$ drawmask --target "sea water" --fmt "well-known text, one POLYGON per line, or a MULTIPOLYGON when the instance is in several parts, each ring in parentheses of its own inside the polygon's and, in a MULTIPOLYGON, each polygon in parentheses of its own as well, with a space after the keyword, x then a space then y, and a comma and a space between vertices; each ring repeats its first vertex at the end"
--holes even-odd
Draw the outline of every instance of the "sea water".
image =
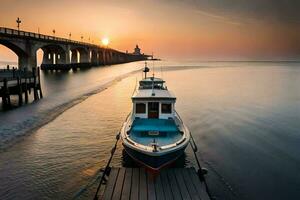
MULTIPOLYGON (((169 62, 163 61, 155 64, 155 74, 166 80, 168 88, 174 92, 177 98, 176 109, 193 134, 199 149, 197 154, 203 167, 208 169, 207 181, 212 194, 218 199, 300 199, 300 89, 300 64, 288 62, 169 62)), ((117 134, 128 113, 132 110, 131 96, 137 82, 143 76, 141 72, 132 72, 142 67, 144 63, 132 63, 123 65, 101 68, 94 68, 85 71, 43 74, 44 99, 35 103, 0 114, 2 145, 3 149, 0 153, 0 199, 92 199, 101 174, 99 170, 105 166, 117 134), (31 130, 36 126, 41 128, 31 130), (29 131, 19 131, 24 128, 29 131)), ((125 153, 120 143, 112 162, 113 167, 135 167, 135 163, 125 153)), ((173 167, 197 167, 191 149, 187 148, 185 155, 177 161, 173 167)))

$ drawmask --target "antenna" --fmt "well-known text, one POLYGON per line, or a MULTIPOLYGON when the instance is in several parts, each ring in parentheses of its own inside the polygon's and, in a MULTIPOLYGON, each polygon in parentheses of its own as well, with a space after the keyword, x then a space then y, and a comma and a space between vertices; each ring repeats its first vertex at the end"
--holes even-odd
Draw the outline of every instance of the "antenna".
POLYGON ((153 73, 152 84, 152 94, 150 95, 155 96, 154 87, 154 75, 153 73))
POLYGON ((154 87, 154 62, 153 65, 152 68, 153 66, 153 71, 152 84, 152 94, 150 95, 155 96, 154 87))
POLYGON ((147 77, 147 72, 149 72, 149 68, 147 66, 147 62, 145 60, 145 67, 143 71, 145 74, 145 80, 147 77))
POLYGON ((153 71, 153 78, 154 76, 154 65, 153 52, 152 53, 152 59, 153 71))
POLYGON ((162 65, 160 65, 161 75, 162 80, 163 78, 163 74, 162 65))
POLYGON ((152 73, 153 77, 154 78, 155 71, 154 70, 154 61, 152 65, 153 75, 152 73))

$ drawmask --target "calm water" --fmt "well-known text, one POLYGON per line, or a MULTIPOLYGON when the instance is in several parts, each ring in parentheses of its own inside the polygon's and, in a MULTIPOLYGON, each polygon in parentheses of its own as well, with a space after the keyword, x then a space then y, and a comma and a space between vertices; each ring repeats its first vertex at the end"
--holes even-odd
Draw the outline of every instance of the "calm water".
MULTIPOLYGON (((144 64, 140 62, 118 65, 94 68, 87 70, 64 72, 54 72, 42 73, 41 76, 43 91, 45 98, 17 109, 12 110, 8 112, 0 112, 0 150, 10 145, 15 141, 19 140, 19 138, 32 130, 32 129, 40 126, 52 119, 63 111, 86 98, 92 94, 101 91, 117 80, 141 68, 144 64)), ((18 102, 16 96, 13 100, 16 106, 18 102)))
MULTIPOLYGON (((219 199, 300 199, 300 193, 300 78, 300 64, 293 63, 169 63, 164 62, 163 74, 158 67, 155 71, 166 80, 168 86, 177 96, 177 109, 194 135, 200 150, 198 154, 204 167, 210 171, 207 177, 211 191, 219 199)), ((31 134, 25 136, 14 145, 5 148, 0 154, 0 199, 89 199, 93 196, 99 175, 99 169, 105 165, 116 134, 131 108, 131 96, 137 80, 141 78, 141 73, 133 73, 109 86, 104 84, 140 67, 142 63, 132 63, 108 68, 96 68, 92 71, 63 74, 48 74, 44 76, 46 98, 35 104, 0 114, 3 120, 14 119, 21 123, 27 116, 32 117, 29 124, 24 127, 31 127, 40 122, 38 116, 50 115, 57 110, 65 111, 52 121, 31 134), (63 109, 74 98, 80 102, 67 110, 63 109), (104 87, 108 88, 87 98, 81 97, 104 87), (16 117, 23 113, 19 121, 16 117), (86 86, 88 82, 94 86, 86 86), (57 103, 61 101, 65 104, 57 103)), ((135 166, 124 152, 120 144, 112 166, 135 166)), ((194 159, 189 147, 184 157, 176 163, 176 167, 195 166, 194 159)), ((2 126, 1 132, 6 144, 13 141, 14 132, 6 129, 12 127, 19 130, 11 121, 6 127, 2 126)))

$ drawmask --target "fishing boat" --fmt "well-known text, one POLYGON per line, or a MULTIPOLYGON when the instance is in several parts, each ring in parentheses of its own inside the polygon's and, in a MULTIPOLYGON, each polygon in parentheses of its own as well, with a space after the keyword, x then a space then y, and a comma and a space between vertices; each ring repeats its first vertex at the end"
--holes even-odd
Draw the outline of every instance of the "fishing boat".
POLYGON ((164 80, 153 76, 147 78, 147 72, 149 72, 149 68, 145 66, 143 79, 139 82, 139 86, 134 93, 132 97, 133 108, 122 127, 121 132, 121 137, 124 148, 128 155, 136 161, 146 167, 156 171, 170 164, 178 159, 183 153, 189 142, 191 137, 188 129, 184 124, 177 112, 175 110, 175 106, 176 98, 172 92, 168 90, 164 80))

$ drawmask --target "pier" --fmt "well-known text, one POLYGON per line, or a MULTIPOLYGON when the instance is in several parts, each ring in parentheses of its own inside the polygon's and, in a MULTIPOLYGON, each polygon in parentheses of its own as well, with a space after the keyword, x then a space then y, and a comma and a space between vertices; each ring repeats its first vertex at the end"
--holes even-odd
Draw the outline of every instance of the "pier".
POLYGON ((28 103, 29 99, 29 95, 33 89, 33 92, 34 100, 37 100, 43 97, 40 80, 40 68, 32 68, 31 72, 30 70, 29 72, 26 68, 24 69, 14 69, 16 68, 11 69, 7 68, 8 69, 0 69, 0 96, 2 99, 2 105, 4 109, 10 108, 11 106, 11 96, 16 95, 18 96, 18 103, 20 107, 24 103, 22 102, 28 103))
POLYGON ((190 145, 193 151, 198 168, 198 171, 194 167, 188 168, 167 168, 154 173, 144 168, 119 168, 109 167, 117 147, 118 142, 120 138, 120 132, 116 136, 116 140, 114 145, 112 148, 110 157, 104 169, 101 169, 102 173, 100 181, 93 200, 162 200, 211 200, 211 194, 208 188, 205 176, 207 173, 207 169, 201 167, 199 160, 196 154, 198 149, 191 133, 191 138, 190 145), (99 195, 102 184, 105 185, 104 193, 99 195))
POLYGON ((0 43, 14 52, 18 57, 18 61, 19 69, 27 68, 29 70, 37 66, 37 52, 40 48, 44 53, 41 68, 43 70, 66 70, 80 68, 84 68, 93 66, 117 64, 131 62, 135 61, 146 60, 152 56, 147 55, 123 52, 111 48, 89 43, 63 38, 36 33, 23 31, 2 27, 0 27, 0 43))
POLYGON ((109 177, 103 196, 99 199, 106 200, 150 200, 198 200, 209 200, 210 198, 205 190, 205 186, 200 180, 196 171, 195 168, 176 168, 164 169, 158 174, 153 174, 147 171, 143 168, 112 168, 109 177))

